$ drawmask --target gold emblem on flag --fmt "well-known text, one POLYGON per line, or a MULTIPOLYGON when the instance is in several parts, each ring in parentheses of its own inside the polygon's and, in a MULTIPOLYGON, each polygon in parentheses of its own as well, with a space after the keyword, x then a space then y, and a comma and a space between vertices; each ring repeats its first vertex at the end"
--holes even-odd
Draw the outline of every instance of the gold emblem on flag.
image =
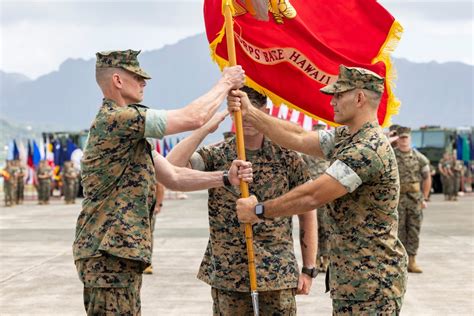
POLYGON ((297 16, 297 12, 289 0, 233 0, 233 4, 235 11, 234 16, 239 16, 248 13, 260 20, 268 20, 268 12, 272 13, 274 19, 276 23, 280 24, 284 24, 284 19, 292 19, 297 16), (265 12, 261 12, 261 8, 264 8, 265 12))

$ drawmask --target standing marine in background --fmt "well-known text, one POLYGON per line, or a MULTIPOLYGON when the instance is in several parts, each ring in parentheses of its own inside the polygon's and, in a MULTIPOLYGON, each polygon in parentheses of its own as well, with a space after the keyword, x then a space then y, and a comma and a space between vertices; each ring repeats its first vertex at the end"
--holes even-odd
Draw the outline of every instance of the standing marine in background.
POLYGON ((456 155, 453 154, 453 166, 452 170, 453 176, 453 181, 452 200, 457 201, 460 189, 461 190, 462 190, 461 185, 461 181, 464 169, 463 161, 457 159, 456 155))
POLYGON ((411 147, 411 129, 407 127, 399 127, 398 132, 398 145, 394 150, 397 161, 400 179, 400 196, 398 208, 399 220, 398 234, 409 256, 408 272, 417 273, 422 273, 422 269, 417 264, 415 260, 419 246, 420 231, 423 217, 423 209, 427 207, 427 202, 431 188, 431 177, 429 160, 422 154, 411 147))
POLYGON ((12 161, 10 160, 6 160, 6 165, 2 172, 1 176, 4 178, 4 194, 5 206, 10 206, 10 207, 14 205, 14 198, 13 191, 14 193, 14 188, 16 185, 16 181, 14 171, 12 167, 12 161))
POLYGON ((50 193, 51 189, 51 180, 53 175, 51 167, 48 164, 46 160, 41 160, 36 174, 37 178, 38 204, 42 205, 45 204, 49 204, 50 193))
POLYGON ((452 156, 449 152, 445 152, 442 159, 439 162, 438 168, 441 174, 441 179, 443 192, 445 201, 453 200, 454 182, 453 165, 452 156))
MULTIPOLYGON (((327 204, 317 209, 318 237, 318 247, 316 259, 316 266, 320 272, 326 272, 329 262, 329 230, 327 216, 328 209, 331 205, 327 204)), ((309 155, 303 154, 301 156, 307 165, 313 181, 323 174, 330 165, 329 161, 309 155)), ((325 130, 326 125, 322 124, 316 124, 313 127, 313 131, 325 130)))
POLYGON ((16 204, 23 204, 24 198, 24 190, 25 186, 23 185, 25 184, 26 168, 22 165, 20 160, 14 160, 15 164, 17 168, 17 179, 16 194, 15 198, 16 200, 16 204))
POLYGON ((73 164, 72 161, 66 161, 61 172, 61 176, 63 184, 63 191, 66 204, 74 204, 77 192, 77 185, 78 173, 73 164))

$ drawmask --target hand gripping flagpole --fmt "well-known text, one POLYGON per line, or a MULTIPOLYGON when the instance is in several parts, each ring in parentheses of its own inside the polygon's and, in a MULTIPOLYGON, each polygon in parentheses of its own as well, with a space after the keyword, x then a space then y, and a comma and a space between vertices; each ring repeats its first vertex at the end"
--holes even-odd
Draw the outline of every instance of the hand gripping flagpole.
MULTIPOLYGON (((253 239, 252 224, 245 224, 245 234, 247 251, 250 286, 252 302, 254 313, 255 316, 259 315, 257 284, 256 275, 255 258, 253 246, 253 239)), ((235 48, 233 24, 232 7, 231 0, 223 0, 224 2, 225 30, 229 62, 229 66, 233 66, 237 65, 235 48)), ((237 148, 238 158, 245 161, 246 159, 243 134, 242 117, 241 111, 234 112, 234 122, 236 130, 237 148)), ((240 183, 241 197, 245 198, 249 197, 248 183, 241 180, 240 183)))

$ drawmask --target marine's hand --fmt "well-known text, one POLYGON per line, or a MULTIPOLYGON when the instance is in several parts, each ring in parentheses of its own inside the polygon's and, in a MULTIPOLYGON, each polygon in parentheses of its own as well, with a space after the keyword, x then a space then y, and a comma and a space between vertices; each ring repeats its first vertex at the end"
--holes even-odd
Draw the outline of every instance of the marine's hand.
POLYGON ((426 200, 425 199, 422 203, 422 209, 424 209, 428 207, 428 204, 426 200))
POLYGON ((251 103, 246 93, 242 91, 238 90, 232 90, 228 96, 227 98, 228 110, 231 113, 239 111, 242 111, 242 116, 246 115, 250 107, 251 103))
POLYGON ((237 215, 240 222, 253 224, 258 222, 259 218, 255 215, 255 206, 258 202, 257 198, 253 195, 247 198, 242 198, 237 200, 236 205, 237 215))
POLYGON ((240 179, 241 179, 245 182, 249 183, 253 181, 253 174, 251 166, 252 166, 251 162, 248 162, 240 160, 234 160, 228 172, 229 176, 229 180, 232 185, 236 185, 236 186, 240 184, 240 179))
POLYGON ((225 110, 215 114, 202 128, 206 130, 209 134, 215 132, 217 128, 218 128, 220 124, 226 117, 229 113, 227 110, 225 110))
POLYGON ((299 277, 297 289, 296 294, 299 295, 308 295, 310 292, 312 284, 313 279, 308 275, 303 273, 301 273, 299 277))
POLYGON ((231 89, 237 89, 241 88, 244 84, 245 80, 245 73, 241 66, 237 65, 238 66, 228 67, 224 68, 222 75, 223 80, 231 85, 231 89))

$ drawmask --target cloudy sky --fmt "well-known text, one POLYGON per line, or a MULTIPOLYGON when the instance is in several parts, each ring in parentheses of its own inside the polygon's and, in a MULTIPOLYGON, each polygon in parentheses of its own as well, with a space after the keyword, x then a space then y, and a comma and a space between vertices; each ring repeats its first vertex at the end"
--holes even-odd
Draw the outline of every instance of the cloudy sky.
MULTIPOLYGON (((120 48, 140 48, 144 50, 157 49, 186 37, 204 32, 204 23, 202 15, 202 0, 149 0, 145 1, 105 0, 97 1, 49 0, 0 0, 0 71, 23 73, 32 79, 55 70, 66 58, 93 58, 96 51, 120 48)), ((443 1, 409 0, 379 0, 401 23, 405 29, 402 40, 394 55, 418 62, 436 61, 441 62, 458 61, 474 65, 473 50, 473 0, 447 0, 443 1)))

